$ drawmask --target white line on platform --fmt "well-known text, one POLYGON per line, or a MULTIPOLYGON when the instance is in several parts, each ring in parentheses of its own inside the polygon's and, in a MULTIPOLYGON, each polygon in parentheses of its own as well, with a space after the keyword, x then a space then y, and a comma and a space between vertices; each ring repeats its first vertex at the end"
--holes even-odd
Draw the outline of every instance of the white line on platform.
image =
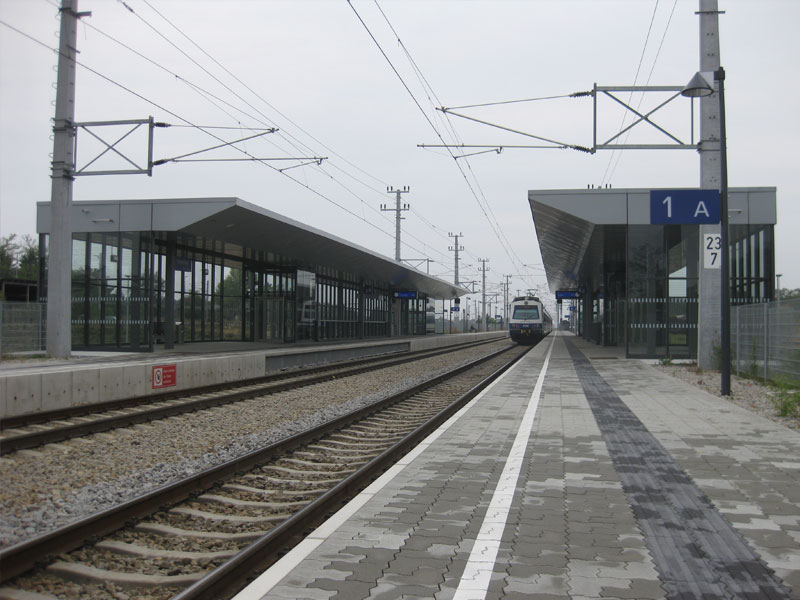
POLYGON ((454 600, 484 600, 486 596, 512 502, 538 406, 545 377, 554 343, 551 342, 546 357, 508 457, 492 498, 487 512, 454 596, 454 600))
MULTIPOLYGON (((344 523, 393 479, 455 423, 485 395, 519 365, 521 361, 518 361, 425 439, 341 509, 308 536, 299 544, 264 572, 249 585, 238 593, 232 600, 260 600, 344 523)), ((537 382, 537 388, 541 387, 537 382)))

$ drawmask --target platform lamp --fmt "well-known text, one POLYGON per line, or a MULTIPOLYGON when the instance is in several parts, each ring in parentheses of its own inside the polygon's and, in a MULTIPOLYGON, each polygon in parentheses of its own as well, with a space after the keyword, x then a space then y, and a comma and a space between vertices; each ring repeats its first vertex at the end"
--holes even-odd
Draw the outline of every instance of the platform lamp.
POLYGON ((729 217, 728 212, 728 182, 724 90, 725 70, 720 67, 712 72, 697 72, 683 90, 681 94, 686 97, 704 97, 713 94, 715 90, 712 81, 718 82, 718 90, 720 121, 720 167, 721 171, 720 188, 721 234, 720 238, 721 246, 721 396, 730 396, 730 276, 728 230, 729 217))

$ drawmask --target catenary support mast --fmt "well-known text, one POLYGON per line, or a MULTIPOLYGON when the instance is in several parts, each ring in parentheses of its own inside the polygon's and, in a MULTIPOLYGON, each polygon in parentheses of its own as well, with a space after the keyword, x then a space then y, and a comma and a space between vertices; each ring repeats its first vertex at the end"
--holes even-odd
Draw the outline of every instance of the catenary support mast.
POLYGON ((71 290, 72 236, 71 215, 75 137, 74 120, 75 106, 77 22, 80 17, 87 16, 92 13, 77 13, 78 0, 62 0, 56 101, 53 131, 54 135, 51 196, 52 212, 50 235, 47 250, 47 313, 46 350, 48 355, 55 358, 68 358, 71 353, 71 290))
POLYGON ((401 244, 401 220, 403 220, 401 213, 409 210, 410 206, 406 204, 401 205, 401 194, 410 192, 410 189, 407 185, 402 189, 387 188, 387 193, 394 193, 396 196, 396 203, 395 208, 388 208, 387 205, 381 205, 381 211, 391 211, 396 213, 395 260, 399 262, 401 261, 401 252, 400 248, 401 244))
MULTIPOLYGON (((713 347, 721 343, 721 268, 705 268, 701 261, 699 268, 699 291, 698 338, 698 366, 703 369, 715 368, 713 347)), ((700 98, 700 187, 706 189, 721 189, 720 119, 718 94, 719 88, 715 84, 716 94, 700 98)), ((718 6, 718 0, 699 0, 700 38, 699 48, 700 72, 717 71, 720 66, 720 56, 718 6)), ((700 242, 702 245, 705 235, 720 235, 721 230, 720 225, 700 225, 700 242)), ((699 248, 699 256, 703 257, 703 249, 699 248)))
POLYGON ((460 284, 459 279, 459 252, 464 250, 464 247, 459 245, 459 238, 463 237, 463 233, 454 234, 450 231, 447 236, 454 238, 454 245, 449 247, 449 251, 454 251, 454 284, 457 288, 460 284))
POLYGON ((478 259, 483 264, 480 270, 482 274, 482 304, 481 325, 479 328, 480 331, 488 331, 488 323, 486 309, 486 273, 490 269, 485 265, 490 259, 478 259))

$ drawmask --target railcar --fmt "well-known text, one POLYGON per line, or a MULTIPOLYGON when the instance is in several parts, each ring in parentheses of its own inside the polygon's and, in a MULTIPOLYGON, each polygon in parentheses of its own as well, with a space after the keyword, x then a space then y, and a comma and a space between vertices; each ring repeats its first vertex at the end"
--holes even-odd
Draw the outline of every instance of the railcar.
POLYGON ((553 330, 553 320, 538 297, 532 296, 520 296, 514 298, 510 307, 510 317, 508 323, 510 336, 513 341, 523 344, 534 344, 539 342, 553 330))

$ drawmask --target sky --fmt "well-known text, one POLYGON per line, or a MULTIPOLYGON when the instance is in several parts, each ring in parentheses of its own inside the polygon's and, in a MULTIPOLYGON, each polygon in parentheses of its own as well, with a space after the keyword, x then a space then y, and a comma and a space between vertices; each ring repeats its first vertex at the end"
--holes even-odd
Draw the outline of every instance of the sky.
MULTIPOLYGON (((699 68, 698 0, 130 0, 79 0, 78 10, 93 13, 79 24, 75 113, 77 122, 154 118, 172 126, 154 130, 154 160, 172 159, 278 127, 278 131, 186 159, 271 158, 263 161, 164 162, 152 174, 88 176, 75 178, 74 200, 145 198, 237 197, 394 258, 395 214, 380 209, 396 201, 386 188, 411 188, 403 195, 402 258, 440 278, 453 281, 453 234, 460 234, 460 281, 481 281, 480 265, 486 265, 487 290, 497 292, 506 280, 513 294, 531 289, 549 297, 527 196, 528 190, 598 187, 631 188, 699 187, 699 156, 695 150, 598 150, 595 155, 561 147, 593 145, 592 98, 568 96, 597 86, 684 85, 699 68), (436 110, 451 107, 502 102, 453 111, 531 135, 516 134, 436 110), (502 152, 480 149, 418 147, 446 143, 504 146, 502 152), (552 147, 516 149, 511 145, 544 145, 552 147)), ((777 187, 776 268, 784 288, 800 288, 800 187, 794 143, 800 136, 798 59, 800 55, 800 3, 795 0, 719 0, 721 63, 725 67, 729 186, 777 187)), ((35 205, 50 198, 50 171, 59 21, 57 0, 0 0, 0 236, 35 234, 35 205)), ((598 140, 604 141, 632 121, 618 103, 598 101, 598 140)), ((655 119, 684 141, 690 138, 689 100, 677 99, 655 119)), ((143 164, 147 142, 141 127, 116 146, 137 164, 143 164)), ((103 148, 88 134, 78 134, 78 163, 81 168, 103 148)), ((663 143, 665 139, 654 128, 636 127, 627 143, 663 143)), ((653 109, 666 96, 618 94, 643 111, 653 109)), ((131 166, 109 152, 89 168, 116 169, 131 166)), ((118 126, 92 131, 113 142, 131 128, 118 126)))

